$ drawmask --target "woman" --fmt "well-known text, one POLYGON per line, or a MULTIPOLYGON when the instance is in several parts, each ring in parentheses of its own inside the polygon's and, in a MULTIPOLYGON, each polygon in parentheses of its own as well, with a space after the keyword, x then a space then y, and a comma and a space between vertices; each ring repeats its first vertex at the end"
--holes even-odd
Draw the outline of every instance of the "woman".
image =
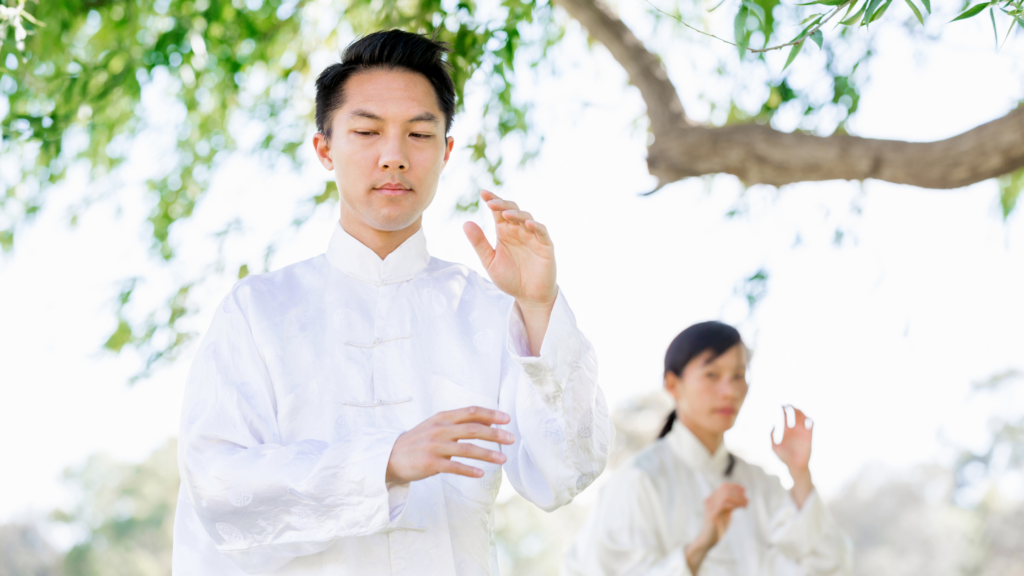
POLYGON ((717 322, 704 322, 682 331, 669 346, 665 360, 665 388, 675 397, 677 409, 671 413, 658 441, 626 463, 609 482, 566 559, 565 572, 572 575, 727 575, 849 574, 849 546, 813 487, 809 470, 812 429, 804 414, 794 408, 794 426, 786 426, 780 444, 772 440, 774 453, 787 465, 795 484, 787 494, 777 478, 729 453, 723 443, 723 434, 733 426, 749 388, 745 379, 747 351, 736 328, 717 322))

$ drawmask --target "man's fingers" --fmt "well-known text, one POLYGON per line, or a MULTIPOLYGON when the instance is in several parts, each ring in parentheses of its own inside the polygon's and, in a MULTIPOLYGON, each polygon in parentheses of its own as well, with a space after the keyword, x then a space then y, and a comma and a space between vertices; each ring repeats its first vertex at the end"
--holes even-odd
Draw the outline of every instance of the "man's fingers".
POLYGON ((502 211, 503 218, 508 221, 523 224, 528 220, 532 220, 533 216, 528 212, 521 210, 510 209, 502 211))
POLYGON ((441 445, 436 454, 441 456, 466 458, 499 464, 503 464, 508 458, 500 452, 486 449, 467 442, 446 442, 441 445))
POLYGON ((497 424, 506 424, 510 422, 510 416, 503 412, 475 406, 471 406, 450 411, 440 413, 442 421, 452 424, 462 424, 475 422, 488 425, 497 424))
POLYGON ((549 245, 553 244, 547 229, 546 226, 534 220, 530 219, 524 222, 524 225, 530 230, 535 233, 536 237, 544 244, 549 245))
POLYGON ((502 199, 491 193, 486 191, 481 193, 481 197, 484 198, 488 208, 492 211, 496 225, 506 221, 502 212, 520 209, 515 202, 502 199))
POLYGON ((473 246, 484 267, 489 268, 495 252, 487 240, 481 228, 475 222, 466 222, 464 225, 464 231, 467 237, 473 246))
POLYGON ((450 440, 471 439, 476 439, 510 445, 514 443, 514 436, 512 433, 490 426, 478 423, 468 423, 448 426, 444 432, 445 437, 450 440))
POLYGON ((439 473, 447 473, 476 478, 481 478, 484 474, 483 470, 457 462, 446 459, 441 459, 441 463, 439 465, 439 473))

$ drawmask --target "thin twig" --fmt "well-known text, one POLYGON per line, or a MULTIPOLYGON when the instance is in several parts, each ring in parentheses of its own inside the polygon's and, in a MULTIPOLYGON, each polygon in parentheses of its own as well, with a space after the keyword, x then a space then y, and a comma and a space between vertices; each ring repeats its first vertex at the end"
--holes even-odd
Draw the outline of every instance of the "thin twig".
MULTIPOLYGON (((787 43, 761 49, 745 48, 752 53, 762 53, 777 50, 803 42, 808 37, 812 35, 816 32, 826 23, 830 20, 844 7, 849 3, 844 3, 838 6, 814 27, 805 34, 787 43)), ((739 47, 738 45, 715 35, 700 30, 690 25, 677 16, 668 13, 660 9, 649 0, 646 0, 653 8, 659 12, 676 20, 688 28, 695 31, 723 42, 730 45, 739 47)))

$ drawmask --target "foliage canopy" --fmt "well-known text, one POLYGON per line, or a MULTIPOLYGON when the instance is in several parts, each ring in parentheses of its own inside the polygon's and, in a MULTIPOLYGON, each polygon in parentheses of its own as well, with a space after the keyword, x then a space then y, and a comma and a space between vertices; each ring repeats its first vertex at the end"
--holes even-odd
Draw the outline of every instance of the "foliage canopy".
MULTIPOLYGON (((298 150, 311 133, 311 81, 319 71, 312 66, 359 33, 394 27, 435 35, 453 45, 452 61, 460 108, 470 80, 485 86, 481 128, 471 142, 472 155, 495 183, 501 183, 502 157, 494 151, 503 139, 513 135, 525 139, 524 161, 535 153, 540 139, 525 140, 530 129, 529 105, 516 99, 516 73, 542 65, 563 36, 566 19, 548 0, 351 0, 346 3, 315 0, 101 0, 28 3, 24 0, 0 0, 0 248, 11 251, 19 230, 43 208, 54 188, 75 166, 84 169, 98 194, 70 209, 71 225, 93 202, 116 189, 118 172, 150 122, 141 112, 144 91, 161 80, 173 87, 173 97, 183 110, 172 153, 163 158, 162 172, 147 183, 152 207, 148 217, 154 256, 167 262, 175 258, 174 225, 190 216, 210 185, 211 177, 233 152, 257 155, 268 165, 298 166, 298 150), (257 126, 256 135, 240 139, 238 125, 257 126)), ((769 124, 782 107, 797 107, 804 120, 796 129, 827 134, 845 132, 845 121, 858 109, 863 74, 857 69, 873 55, 866 27, 889 14, 893 0, 816 0, 801 4, 769 0, 723 0, 709 10, 698 3, 656 7, 658 0, 649 0, 649 13, 656 18, 707 34, 706 25, 690 25, 685 20, 708 20, 716 10, 733 10, 734 61, 721 63, 719 74, 740 76, 744 66, 770 68, 766 53, 789 49, 784 70, 771 70, 763 103, 753 110, 734 94, 729 102, 712 102, 712 107, 728 112, 720 120, 726 124, 769 124), (823 100, 790 85, 784 72, 809 41, 827 54, 821 78, 833 85, 831 97, 823 100), (827 23, 841 28, 827 43, 822 31, 827 23)), ((164 306, 144 321, 131 321, 123 311, 133 297, 135 281, 129 279, 119 297, 119 324, 105 345, 109 350, 137 347, 150 357, 146 366, 170 357, 191 335, 178 324, 190 312, 188 297, 197 278, 167 296, 164 306)), ((1015 27, 1023 29, 1022 0, 994 0, 967 6, 954 20, 988 15, 1003 43, 1015 27)), ((1018 173, 1003 179, 1003 214, 1013 211, 1024 178, 1018 173)), ((933 16, 930 0, 904 0, 921 24, 933 16)), ((309 198, 314 206, 337 196, 332 182, 309 198)), ((467 199, 458 208, 475 210, 475 200, 467 199)), ((249 273, 249 264, 242 265, 238 277, 249 273)))

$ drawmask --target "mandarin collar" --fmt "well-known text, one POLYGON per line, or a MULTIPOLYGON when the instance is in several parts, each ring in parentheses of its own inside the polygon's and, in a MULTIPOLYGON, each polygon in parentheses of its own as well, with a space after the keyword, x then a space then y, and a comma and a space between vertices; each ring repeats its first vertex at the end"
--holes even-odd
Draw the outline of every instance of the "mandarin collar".
POLYGON ((428 265, 430 257, 426 247, 426 240, 422 228, 404 242, 383 260, 373 251, 345 231, 337 222, 325 256, 331 265, 352 278, 379 286, 383 285, 403 282, 411 279, 428 265))
POLYGON ((712 455, 707 449, 681 421, 677 420, 666 439, 674 452, 685 462, 694 469, 702 470, 721 475, 725 473, 729 463, 729 454, 723 441, 712 455))

